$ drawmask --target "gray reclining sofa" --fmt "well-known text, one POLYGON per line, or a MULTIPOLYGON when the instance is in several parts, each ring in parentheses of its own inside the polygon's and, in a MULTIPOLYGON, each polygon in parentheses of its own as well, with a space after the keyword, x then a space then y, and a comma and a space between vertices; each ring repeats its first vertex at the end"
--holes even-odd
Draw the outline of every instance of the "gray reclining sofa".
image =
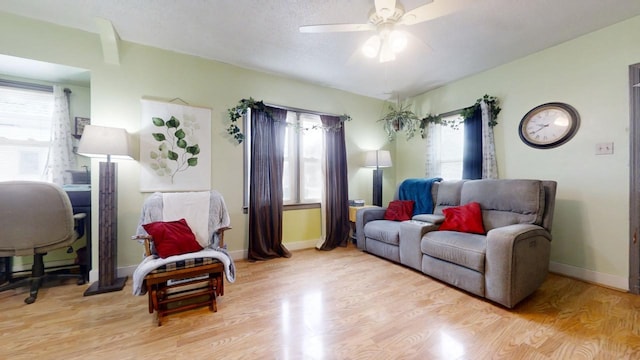
POLYGON ((384 220, 385 208, 374 207, 357 210, 356 223, 357 247, 365 251, 415 269, 423 273, 474 294, 511 308, 535 291, 544 281, 548 272, 550 253, 551 231, 557 183, 553 181, 510 179, 488 180, 435 181, 430 190, 426 189, 420 196, 431 196, 434 205, 433 214, 415 214, 410 221, 396 221, 384 220), (437 230, 444 219, 443 209, 466 204, 476 202, 480 204, 482 220, 486 234, 479 234, 437 230))

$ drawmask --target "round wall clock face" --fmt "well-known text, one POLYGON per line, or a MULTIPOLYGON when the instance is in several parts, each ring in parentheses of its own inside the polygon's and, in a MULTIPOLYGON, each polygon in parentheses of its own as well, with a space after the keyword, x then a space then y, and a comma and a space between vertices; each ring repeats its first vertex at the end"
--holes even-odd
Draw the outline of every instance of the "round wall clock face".
POLYGON ((522 141, 529 146, 536 148, 552 148, 563 144, 572 138, 578 130, 579 124, 579 116, 577 111, 569 104, 553 102, 540 105, 529 111, 522 119, 519 126, 519 134, 522 141))

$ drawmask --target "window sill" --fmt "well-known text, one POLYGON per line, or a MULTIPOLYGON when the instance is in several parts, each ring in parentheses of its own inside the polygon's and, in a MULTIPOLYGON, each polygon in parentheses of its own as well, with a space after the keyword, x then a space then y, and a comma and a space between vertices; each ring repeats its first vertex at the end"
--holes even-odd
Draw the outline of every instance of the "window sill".
POLYGON ((322 204, 318 203, 309 203, 289 204, 285 204, 283 209, 284 211, 299 210, 305 209, 320 208, 322 204))
MULTIPOLYGON (((285 204, 283 207, 283 211, 290 211, 307 209, 320 208, 322 204, 318 203, 311 203, 289 204, 285 204)), ((243 212, 244 214, 248 214, 248 207, 243 207, 243 212)))

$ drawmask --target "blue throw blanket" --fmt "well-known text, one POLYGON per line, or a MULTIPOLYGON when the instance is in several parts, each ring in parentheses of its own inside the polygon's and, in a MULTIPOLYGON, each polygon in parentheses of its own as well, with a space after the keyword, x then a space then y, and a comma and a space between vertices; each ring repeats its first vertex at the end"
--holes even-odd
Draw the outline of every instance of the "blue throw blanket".
POLYGON ((415 201, 413 215, 424 214, 429 214, 433 213, 433 207, 434 207, 431 194, 431 189, 433 182, 442 181, 442 178, 416 178, 412 179, 406 179, 400 184, 398 196, 399 200, 411 200, 415 201))

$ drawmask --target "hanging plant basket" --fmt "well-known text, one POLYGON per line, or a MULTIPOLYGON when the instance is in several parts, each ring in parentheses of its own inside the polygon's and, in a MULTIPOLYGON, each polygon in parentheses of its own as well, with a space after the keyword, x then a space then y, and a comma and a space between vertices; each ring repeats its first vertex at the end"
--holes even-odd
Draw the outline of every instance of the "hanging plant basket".
POLYGON ((407 140, 411 139, 415 134, 415 133, 420 127, 421 120, 413 111, 409 110, 409 104, 402 104, 398 103, 396 106, 392 105, 389 105, 389 111, 380 119, 378 121, 383 122, 383 127, 390 142, 396 138, 396 133, 403 131, 406 135, 407 140))

